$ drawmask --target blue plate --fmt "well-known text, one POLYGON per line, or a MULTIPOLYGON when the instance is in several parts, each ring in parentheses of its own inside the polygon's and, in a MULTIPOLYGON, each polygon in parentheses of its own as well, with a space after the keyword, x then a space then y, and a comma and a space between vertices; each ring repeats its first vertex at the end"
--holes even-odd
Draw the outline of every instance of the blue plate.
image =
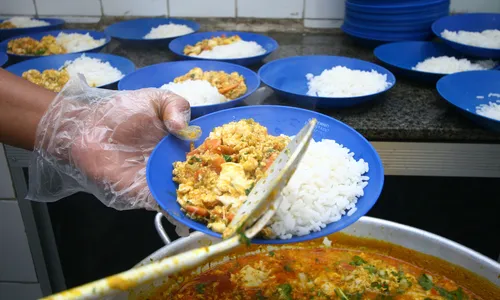
POLYGON ((374 51, 375 56, 398 75, 399 74, 420 81, 434 83, 447 74, 425 72, 412 70, 418 63, 423 61, 428 58, 433 57, 446 56, 450 56, 458 58, 463 58, 462 54, 444 44, 440 43, 416 41, 410 41, 408 42, 400 42, 387 44, 377 47, 374 51))
POLYGON ((487 97, 491 93, 500 94, 500 71, 471 71, 451 74, 444 77, 439 80, 436 85, 438 93, 447 101, 458 109, 469 118, 484 127, 496 131, 500 131, 500 121, 490 118, 482 116, 476 113, 476 107, 481 104, 486 104, 500 100, 498 97, 487 97), (484 96, 484 99, 478 99, 477 96, 484 96))
POLYGON ((344 19, 344 23, 357 27, 365 31, 369 32, 374 30, 379 31, 400 32, 404 32, 425 31, 430 32, 432 24, 434 20, 423 22, 402 22, 392 23, 386 22, 386 23, 363 20, 352 17, 346 15, 344 19))
POLYGON ((278 43, 273 39, 264 35, 253 33, 230 31, 218 31, 216 32, 203 32, 192 34, 174 39, 169 45, 171 51, 180 57, 191 60, 212 60, 228 62, 246 66, 256 64, 260 62, 278 48, 278 43), (183 49, 188 45, 195 45, 197 42, 214 37, 220 36, 222 35, 231 36, 238 35, 245 41, 253 41, 262 46, 266 51, 266 53, 252 57, 229 59, 208 59, 184 55, 183 49))
POLYGON ((351 33, 353 33, 360 36, 364 36, 368 38, 372 38, 382 40, 396 41, 411 40, 425 40, 431 37, 432 33, 430 29, 417 31, 415 30, 405 32, 391 31, 378 31, 376 30, 357 27, 352 25, 347 22, 343 22, 342 28, 347 30, 351 33))
MULTIPOLYGON (((300 242, 322 237, 345 228, 367 213, 376 202, 382 190, 384 179, 384 170, 380 159, 376 151, 367 140, 353 129, 339 121, 322 114, 307 110, 281 106, 269 106, 252 106, 237 108, 217 112, 192 121, 191 124, 200 126, 203 131, 202 137, 194 146, 200 145, 209 134, 212 129, 232 121, 251 118, 268 128, 268 132, 273 135, 283 134, 288 135, 296 135, 309 119, 314 118, 318 119, 318 125, 313 134, 314 140, 332 139, 348 148, 355 154, 354 158, 358 160, 362 158, 369 164, 369 172, 364 175, 371 177, 364 191, 364 195, 358 199, 356 212, 350 216, 345 215, 339 221, 327 225, 323 230, 307 235, 286 240, 276 239, 271 240, 255 239, 251 242, 262 244, 279 244, 300 242)), ((172 136, 167 136, 158 144, 149 159, 147 166, 147 181, 153 196, 164 210, 178 221, 192 228, 213 236, 220 237, 220 234, 213 232, 204 225, 191 219, 184 214, 176 200, 176 190, 178 186, 172 180, 173 162, 185 160, 190 148, 189 143, 178 139, 172 136)))
POLYGON ((445 10, 449 9, 450 0, 436 0, 432 1, 425 1, 427 2, 420 1, 417 3, 410 3, 379 5, 359 4, 346 1, 346 9, 363 13, 374 14, 399 14, 412 13, 423 12, 431 10, 445 10))
POLYGON ((6 54, 2 52, 0 52, 0 67, 1 67, 7 63, 8 59, 8 58, 7 54, 6 54))
MULTIPOLYGON (((4 29, 0 29, 0 41, 9 38, 16 36, 41 32, 58 29, 62 27, 65 21, 61 19, 51 18, 35 18, 38 20, 44 21, 49 23, 49 25, 37 27, 24 28, 4 29)), ((0 23, 4 21, 5 19, 0 19, 0 23)))
POLYGON ((430 11, 401 14, 381 14, 383 13, 375 14, 371 14, 354 11, 346 8, 346 15, 351 17, 355 17, 359 19, 366 20, 383 23, 385 22, 389 23, 408 22, 417 22, 434 21, 442 17, 449 15, 449 10, 442 9, 436 10, 430 10, 430 11))
POLYGON ((179 36, 174 37, 155 39, 144 39, 144 36, 150 32, 153 27, 157 27, 161 25, 173 23, 174 24, 189 26, 195 32, 199 30, 200 26, 197 22, 182 19, 160 18, 146 18, 144 19, 138 19, 120 22, 111 25, 106 28, 104 32, 123 43, 129 45, 135 45, 143 47, 156 46, 166 46, 171 41, 179 36))
POLYGON ((234 100, 223 103, 191 107, 191 114, 193 118, 220 110, 234 107, 242 104, 245 98, 252 94, 260 85, 260 80, 256 73, 251 70, 241 66, 224 62, 212 61, 178 61, 158 64, 142 68, 123 78, 118 85, 118 90, 134 90, 144 88, 153 87, 158 88, 165 84, 173 81, 176 77, 181 76, 189 72, 193 68, 198 67, 205 71, 223 71, 227 73, 236 72, 244 77, 247 88, 247 92, 242 96, 234 100))
POLYGON ((362 32, 354 30, 348 24, 342 24, 341 28, 343 32, 350 36, 363 45, 370 46, 378 46, 385 43, 392 42, 402 41, 417 40, 427 40, 432 36, 432 32, 425 32, 415 35, 410 35, 405 37, 395 38, 394 37, 390 38, 383 35, 379 36, 375 36, 366 31, 362 32))
POLYGON ((459 14, 442 18, 436 21, 432 26, 432 30, 436 36, 440 38, 453 48, 468 56, 486 58, 496 59, 500 58, 500 49, 491 49, 466 45, 451 41, 442 37, 441 34, 445 29, 451 31, 460 31, 458 30, 477 32, 481 32, 488 29, 495 29, 500 30, 500 14, 486 13, 476 13, 472 14, 459 14))
MULTIPOLYGON (((0 43, 0 51, 6 52, 10 56, 8 57, 16 61, 21 61, 35 58, 44 56, 30 55, 22 55, 12 54, 7 52, 7 46, 9 41, 15 39, 26 37, 30 37, 36 40, 41 40, 44 36, 51 35, 56 36, 62 32, 67 34, 74 33, 84 34, 89 33, 92 38, 97 39, 105 38, 105 43, 101 46, 90 49, 84 51, 74 52, 72 53, 94 52, 98 52, 104 48, 110 41, 110 37, 106 34, 102 32, 89 30, 58 30, 28 34, 23 35, 14 37, 6 40, 0 43)), ((60 55, 65 55, 64 53, 60 55)), ((55 56, 54 54, 50 56, 55 56)))
POLYGON ((304 107, 333 108, 347 107, 357 105, 366 102, 387 91, 395 85, 396 80, 393 74, 384 68, 372 63, 357 59, 337 56, 298 56, 275 60, 262 66, 258 73, 264 83, 269 86, 279 95, 287 99, 291 102, 304 107), (379 93, 364 96, 336 98, 312 96, 307 95, 308 88, 306 74, 311 73, 316 76, 321 74, 326 69, 330 69, 336 66, 343 66, 355 70, 369 71, 374 70, 381 74, 387 75, 387 81, 392 85, 379 93))
MULTIPOLYGON (((9 66, 6 70, 18 76, 22 77, 22 73, 31 69, 35 69, 41 72, 48 69, 58 69, 63 66, 66 61, 75 59, 83 55, 80 53, 73 53, 71 54, 47 56, 25 61, 9 66)), ((93 53, 86 53, 85 55, 91 58, 101 59, 104 62, 109 62, 111 66, 115 67, 125 75, 132 73, 135 69, 135 66, 133 62, 123 57, 109 54, 93 53)), ((112 89, 116 88, 118 80, 99 87, 112 89)))

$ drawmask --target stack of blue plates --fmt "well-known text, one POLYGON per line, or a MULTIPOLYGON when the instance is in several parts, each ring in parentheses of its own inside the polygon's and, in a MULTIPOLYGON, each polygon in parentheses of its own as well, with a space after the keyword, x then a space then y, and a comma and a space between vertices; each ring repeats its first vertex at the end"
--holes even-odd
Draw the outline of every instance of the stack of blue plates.
POLYGON ((426 40, 432 36, 431 26, 433 22, 440 18, 449 14, 450 0, 347 0, 344 23, 341 27, 345 33, 359 40, 373 44, 396 41, 419 40, 426 40))

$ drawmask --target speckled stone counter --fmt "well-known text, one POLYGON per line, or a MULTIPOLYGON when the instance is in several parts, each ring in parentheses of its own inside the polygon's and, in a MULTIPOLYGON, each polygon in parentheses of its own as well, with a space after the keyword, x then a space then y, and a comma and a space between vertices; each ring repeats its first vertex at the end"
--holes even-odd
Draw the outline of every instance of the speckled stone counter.
MULTIPOLYGON (((356 129, 368 139, 374 141, 412 141, 473 142, 499 143, 500 139, 500 134, 482 129, 470 121, 440 98, 433 85, 424 86, 401 78, 397 78, 396 86, 389 91, 386 95, 372 103, 352 108, 328 111, 318 110, 342 121, 356 129)), ((357 45, 341 32, 331 32, 323 34, 313 33, 267 33, 279 42, 280 48, 263 62, 291 56, 321 54, 346 56, 376 62, 371 49, 364 48, 357 45)), ((168 49, 142 49, 123 47, 114 40, 105 51, 110 53, 127 57, 133 61, 137 67, 142 67, 157 63, 171 61, 176 59, 168 49)), ((282 99, 271 96, 263 104, 273 104, 288 105, 282 99)), ((251 67, 257 72, 260 65, 251 67)))

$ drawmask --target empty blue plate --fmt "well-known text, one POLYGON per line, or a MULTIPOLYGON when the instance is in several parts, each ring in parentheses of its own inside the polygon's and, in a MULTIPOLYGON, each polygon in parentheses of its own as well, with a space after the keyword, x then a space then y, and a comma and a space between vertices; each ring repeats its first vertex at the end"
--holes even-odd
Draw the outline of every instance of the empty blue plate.
POLYGON ((153 87, 157 88, 174 80, 177 77, 184 75, 197 66, 204 71, 223 71, 227 73, 236 72, 244 77, 247 88, 247 92, 242 96, 236 99, 223 103, 191 107, 191 112, 192 118, 194 118, 216 111, 237 106, 242 104, 245 98, 252 94, 260 86, 260 80, 256 73, 251 70, 239 65, 215 61, 178 61, 158 64, 142 68, 123 78, 118 85, 118 90, 134 90, 144 88, 153 87))
MULTIPOLYGON (((0 29, 0 41, 9 38, 21 35, 47 31, 54 30, 61 28, 65 22, 61 19, 53 18, 35 18, 38 20, 44 21, 49 23, 49 25, 36 27, 22 28, 4 29, 0 29)), ((4 21, 5 19, 0 19, 0 23, 4 21)))
POLYGON ((124 44, 140 46, 142 47, 168 45, 168 43, 179 36, 156 39, 145 39, 144 36, 150 32, 153 27, 157 27, 161 25, 171 24, 185 25, 191 28, 195 32, 199 30, 200 26, 198 23, 189 20, 166 18, 146 18, 142 19, 137 19, 115 23, 107 27, 104 31, 109 35, 124 44))
POLYGON ((291 102, 306 108, 316 107, 321 108, 337 108, 353 106, 366 102, 387 91, 395 85, 396 80, 393 74, 386 69, 373 63, 353 58, 337 56, 297 56, 272 61, 261 67, 258 73, 262 81, 271 88, 278 94, 291 102), (374 70, 379 73, 387 76, 387 81, 391 85, 384 90, 374 94, 352 97, 336 97, 338 98, 311 96, 307 95, 308 89, 306 74, 310 73, 316 76, 320 75, 325 69, 330 69, 336 66, 343 66, 353 70, 369 71, 374 70))
POLYGON ((278 43, 273 39, 265 35, 253 33, 232 31, 219 31, 215 32, 203 32, 192 34, 174 39, 169 45, 171 51, 183 59, 196 60, 211 60, 222 61, 247 66, 259 63, 278 48, 278 43), (184 48, 188 45, 194 46, 197 42, 214 37, 223 36, 229 37, 230 36, 239 35, 243 41, 253 41, 263 47, 267 51, 263 54, 250 57, 226 59, 208 59, 185 55, 184 54, 184 48))
POLYGON ((438 81, 436 86, 439 93, 444 99, 457 108, 466 116, 480 125, 491 130, 500 131, 500 121, 477 114, 476 111, 477 106, 481 104, 487 104, 490 102, 495 102, 499 104, 500 97, 493 96, 489 97, 490 94, 500 95, 500 71, 493 71, 472 71, 457 73, 445 76, 438 81))
POLYGON ((374 51, 375 56, 398 75, 398 74, 421 81, 434 83, 447 74, 441 73, 434 73, 412 70, 418 63, 423 61, 428 58, 443 56, 449 56, 459 58, 464 57, 461 53, 451 48, 444 44, 440 43, 417 41, 412 41, 408 42, 401 42, 391 43, 379 46, 374 51))
POLYGON ((478 47, 459 43, 443 38, 441 34, 444 30, 453 31, 461 31, 481 32, 488 29, 493 29, 500 30, 500 14, 488 13, 472 13, 470 14, 460 14, 444 17, 434 22, 432 26, 432 30, 436 36, 437 36, 450 46, 465 55, 475 57, 491 59, 496 59, 500 58, 500 49, 494 49, 478 47))
POLYGON ((1 67, 7 63, 8 59, 8 58, 7 54, 6 54, 2 52, 0 52, 0 67, 1 67))
MULTIPOLYGON (((92 38, 99 40, 104 38, 105 40, 104 44, 97 47, 77 52, 71 52, 73 53, 98 52, 104 48, 110 41, 110 37, 106 34, 102 32, 89 30, 75 30, 72 29, 68 30, 57 30, 45 32, 41 32, 29 34, 14 37, 6 40, 0 43, 0 51, 6 52, 13 61, 19 61, 41 57, 45 57, 42 55, 24 55, 12 54, 7 51, 9 41, 15 39, 26 37, 30 37, 36 40, 41 40, 44 36, 51 35, 55 37, 62 32, 68 34, 74 33, 85 34, 89 33, 92 38)), ((65 55, 64 53, 59 55, 65 55)))
MULTIPOLYGON (((24 72, 31 69, 35 69, 41 72, 48 69, 58 69, 63 66, 66 61, 73 60, 83 55, 80 53, 73 53, 71 54, 47 56, 25 61, 10 66, 5 69, 16 75, 21 77, 24 72)), ((109 62, 111 66, 116 68, 126 76, 135 70, 135 66, 133 62, 123 57, 109 54, 93 53, 86 53, 85 56, 98 59, 104 62, 109 62)), ((118 80, 99 87, 112 89, 116 87, 118 80)))
MULTIPOLYGON (((300 242, 325 236, 338 231, 350 225, 367 213, 376 202, 382 190, 384 179, 384 171, 380 158, 375 150, 367 140, 352 128, 328 116, 307 110, 281 106, 264 106, 250 106, 219 111, 194 120, 191 124, 200 126, 203 131, 202 137, 194 146, 199 146, 207 137, 213 128, 235 121, 251 118, 268 128, 269 135, 295 135, 312 118, 318 119, 318 125, 313 134, 313 138, 317 141, 324 139, 332 139, 350 149, 354 154, 354 158, 358 160, 362 158, 369 164, 369 172, 364 174, 370 178, 367 185, 364 189, 364 195, 358 199, 356 211, 350 216, 345 215, 338 221, 328 225, 320 231, 303 236, 295 236, 287 240, 275 239, 271 240, 255 239, 251 242, 262 244, 279 244, 300 242)), ((190 149, 189 143, 169 135, 158 144, 149 158, 146 172, 148 184, 152 194, 163 210, 180 222, 194 229, 212 236, 220 237, 221 235, 210 230, 206 226, 187 217, 176 200, 176 191, 178 186, 172 179, 173 162, 178 161, 184 161, 190 149)))

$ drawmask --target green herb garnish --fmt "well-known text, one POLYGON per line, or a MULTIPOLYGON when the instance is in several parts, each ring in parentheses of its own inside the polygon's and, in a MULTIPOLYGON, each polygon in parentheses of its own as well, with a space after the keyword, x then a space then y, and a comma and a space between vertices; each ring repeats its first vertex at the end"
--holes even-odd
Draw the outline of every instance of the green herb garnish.
POLYGON ((229 155, 227 155, 223 154, 223 157, 226 162, 232 162, 232 157, 229 155))
POLYGON ((377 270, 375 266, 371 265, 368 265, 364 266, 364 269, 368 271, 369 273, 373 274, 377 273, 377 270))
POLYGON ((347 296, 342 290, 343 289, 337 288, 335 288, 334 291, 337 296, 342 300, 350 300, 347 296))
POLYGON ((351 265, 355 266, 359 266, 363 264, 368 263, 360 257, 358 256, 354 256, 352 262, 348 263, 351 265))
POLYGON ((239 229, 237 232, 239 236, 240 240, 240 242, 241 242, 246 245, 249 246, 250 246, 251 242, 249 238, 247 237, 243 231, 244 230, 239 229))
POLYGON ((285 271, 288 272, 292 272, 293 271, 291 267, 287 264, 284 266, 285 271))
POLYGON ((249 195, 254 186, 254 183, 252 183, 250 187, 251 188, 245 189, 246 196, 247 195, 249 195))
POLYGON ((418 278, 418 282, 421 287, 425 290, 427 291, 431 289, 433 286, 432 278, 428 275, 424 273, 418 278))
POLYGON ((279 299, 290 300, 292 300, 292 295, 291 297, 292 291, 292 286, 289 284, 282 284, 277 286, 277 291, 279 298, 279 299))
POLYGON ((202 283, 198 284, 195 287, 196 290, 198 294, 204 294, 205 290, 205 288, 206 284, 202 283))
POLYGON ((274 251, 270 251, 269 254, 269 256, 274 257, 275 253, 274 251))
POLYGON ((38 50, 33 54, 37 55, 41 55, 43 54, 48 50, 44 48, 43 48, 38 50))

